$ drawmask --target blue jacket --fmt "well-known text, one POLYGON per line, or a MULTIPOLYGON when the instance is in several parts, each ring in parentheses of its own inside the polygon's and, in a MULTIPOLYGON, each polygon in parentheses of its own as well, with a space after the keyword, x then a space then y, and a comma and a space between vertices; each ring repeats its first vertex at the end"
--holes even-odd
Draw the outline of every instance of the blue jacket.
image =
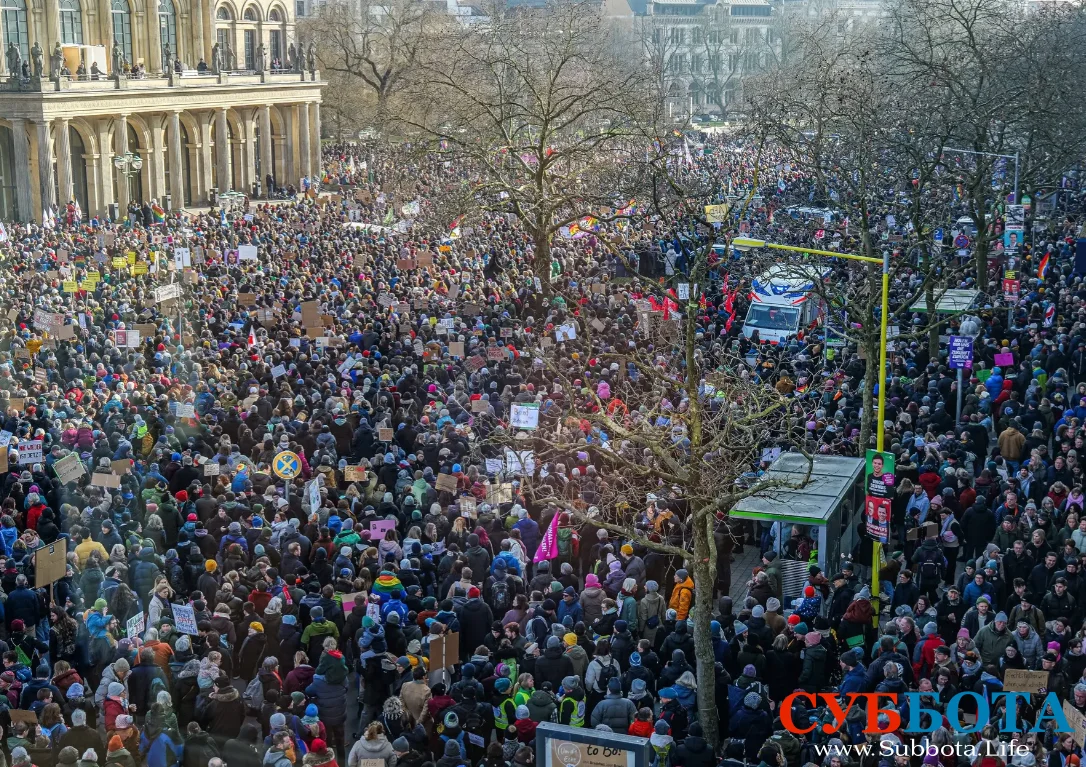
POLYGON ((576 600, 571 603, 567 603, 564 599, 558 601, 556 613, 558 623, 563 623, 566 616, 572 617, 574 624, 583 620, 583 609, 580 603, 576 600))
POLYGON ((530 517, 526 517, 514 524, 513 528, 519 530, 527 552, 529 554, 534 555, 535 551, 541 540, 540 529, 538 523, 530 517))
POLYGON ((0 527, 0 546, 6 556, 10 557, 12 553, 12 548, 14 543, 18 538, 18 529, 14 526, 10 527, 0 527))
POLYGON ((858 664, 857 666, 849 670, 844 676, 839 686, 839 692, 843 695, 850 693, 859 693, 865 691, 865 684, 866 669, 862 664, 858 664))
POLYGON ((183 745, 174 743, 165 732, 160 732, 158 736, 152 741, 148 739, 146 733, 141 734, 139 749, 140 754, 145 758, 147 767, 179 767, 183 751, 183 745))
POLYGON ((22 620, 27 628, 38 623, 41 616, 39 598, 33 590, 24 587, 14 589, 8 597, 5 607, 7 625, 10 631, 12 621, 17 619, 22 620))
POLYGON ((328 725, 336 726, 345 724, 347 713, 347 681, 337 684, 330 683, 321 675, 315 675, 311 684, 305 690, 307 696, 316 699, 321 721, 328 725))

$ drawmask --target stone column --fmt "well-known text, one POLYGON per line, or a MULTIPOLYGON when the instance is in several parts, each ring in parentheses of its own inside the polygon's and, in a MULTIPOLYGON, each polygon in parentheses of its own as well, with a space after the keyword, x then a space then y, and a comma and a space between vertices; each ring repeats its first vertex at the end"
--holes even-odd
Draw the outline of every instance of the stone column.
POLYGON ((200 168, 202 189, 199 190, 199 199, 206 201, 210 189, 214 186, 213 173, 213 164, 211 148, 211 120, 214 116, 199 114, 200 124, 200 168))
POLYGON ((172 197, 172 204, 175 209, 184 207, 185 201, 181 137, 182 133, 179 118, 180 112, 174 111, 169 114, 168 129, 168 137, 170 172, 170 193, 172 197))
POLYGON ((53 149, 52 140, 49 123, 44 121, 36 123, 36 129, 38 164, 38 173, 41 205, 43 211, 47 208, 51 210, 56 210, 56 188, 54 184, 53 149))
POLYGON ((297 105, 297 114, 299 145, 298 163, 295 174, 300 177, 310 177, 312 169, 311 160, 312 162, 310 139, 309 105, 306 101, 297 105))
POLYGON ((220 108, 215 111, 215 140, 217 164, 217 174, 219 192, 231 191, 232 183, 230 163, 230 142, 226 108, 220 108))
MULTIPOLYGON (((266 178, 269 174, 277 179, 277 174, 273 166, 273 141, 270 116, 270 107, 265 105, 260 108, 260 133, 261 171, 262 177, 260 181, 263 188, 266 183, 266 178)), ((264 189, 266 197, 270 192, 268 189, 264 189)))
POLYGON ((166 73, 163 68, 162 55, 165 42, 162 38, 161 27, 158 17, 157 2, 152 4, 148 16, 148 39, 150 46, 149 61, 146 62, 148 72, 155 73, 166 73))
POLYGON ((242 173, 244 189, 242 191, 247 194, 251 193, 253 186, 257 180, 256 165, 256 115, 255 111, 244 114, 242 123, 244 136, 244 142, 242 146, 242 173))
POLYGON ((30 164, 30 148, 26 128, 26 120, 22 118, 10 118, 13 140, 13 166, 16 178, 15 193, 18 220, 25 222, 33 220, 32 198, 33 196, 29 172, 30 164))
POLYGON ((55 151, 57 165, 58 201, 59 205, 66 205, 68 201, 74 198, 73 177, 72 171, 69 120, 65 118, 57 118, 55 125, 56 136, 55 151))
POLYGON ((322 169, 320 103, 316 102, 310 104, 311 136, 312 156, 312 170, 315 175, 320 176, 322 169))
POLYGON ((108 206, 115 201, 114 175, 115 171, 112 164, 113 151, 110 142, 110 134, 111 120, 107 118, 98 121, 98 143, 100 150, 97 160, 97 180, 99 192, 99 212, 104 214, 108 212, 108 206))
MULTIPOLYGON (((122 114, 114 119, 115 130, 114 135, 114 144, 117 156, 124 156, 128 151, 128 135, 127 116, 122 114)), ((121 209, 120 214, 122 218, 126 215, 130 199, 129 192, 129 177, 125 171, 115 168, 113 169, 117 176, 117 185, 118 191, 117 200, 121 209)), ((112 157, 106 160, 112 168, 112 157)))
POLYGON ((160 203, 167 191, 166 186, 166 149, 161 118, 157 116, 152 116, 149 121, 151 132, 151 143, 152 165, 150 170, 151 180, 151 197, 155 199, 160 203))

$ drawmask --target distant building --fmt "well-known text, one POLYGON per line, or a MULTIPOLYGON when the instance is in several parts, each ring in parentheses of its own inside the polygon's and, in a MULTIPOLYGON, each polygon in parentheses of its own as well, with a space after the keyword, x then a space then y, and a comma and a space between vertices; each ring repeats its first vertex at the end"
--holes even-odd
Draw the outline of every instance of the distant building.
POLYGON ((5 52, 0 71, 0 219, 39 220, 43 210, 77 200, 86 214, 104 214, 116 203, 123 210, 130 201, 171 198, 173 207, 207 202, 210 189, 250 191, 269 176, 283 186, 320 172, 320 72, 310 72, 304 53, 296 71, 287 71, 289 51, 302 49, 295 39, 296 8, 293 0, 156 0, 158 9, 148 9, 146 0, 43 0, 29 13, 24 0, 3 0, 2 24, 5 52), (222 72, 217 73, 213 54, 218 54, 222 72))
POLYGON ((780 16, 778 9, 766 0, 630 0, 631 8, 640 18, 642 43, 647 56, 657 59, 668 98, 668 107, 675 116, 722 115, 741 99, 743 77, 765 70, 780 53, 781 41, 778 27, 780 16))

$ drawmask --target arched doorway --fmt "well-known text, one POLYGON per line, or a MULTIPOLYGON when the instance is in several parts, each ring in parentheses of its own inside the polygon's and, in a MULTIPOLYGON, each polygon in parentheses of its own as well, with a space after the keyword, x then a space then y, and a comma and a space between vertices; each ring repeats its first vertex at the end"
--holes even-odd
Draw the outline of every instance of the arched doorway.
POLYGON ((88 153, 81 135, 77 129, 69 125, 69 134, 70 154, 69 163, 71 172, 74 197, 83 211, 89 211, 88 183, 85 157, 88 153))

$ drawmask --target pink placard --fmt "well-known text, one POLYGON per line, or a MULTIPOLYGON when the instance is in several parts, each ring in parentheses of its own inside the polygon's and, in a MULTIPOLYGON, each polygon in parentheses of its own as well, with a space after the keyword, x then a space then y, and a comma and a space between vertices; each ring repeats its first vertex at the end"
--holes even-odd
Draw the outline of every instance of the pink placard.
POLYGON ((994 355, 995 364, 1001 366, 1006 366, 1013 365, 1014 363, 1013 353, 1009 352, 1004 353, 998 353, 994 355))
POLYGON ((371 540, 383 540, 386 532, 389 530, 394 530, 397 523, 393 520, 374 520, 370 522, 371 540))

